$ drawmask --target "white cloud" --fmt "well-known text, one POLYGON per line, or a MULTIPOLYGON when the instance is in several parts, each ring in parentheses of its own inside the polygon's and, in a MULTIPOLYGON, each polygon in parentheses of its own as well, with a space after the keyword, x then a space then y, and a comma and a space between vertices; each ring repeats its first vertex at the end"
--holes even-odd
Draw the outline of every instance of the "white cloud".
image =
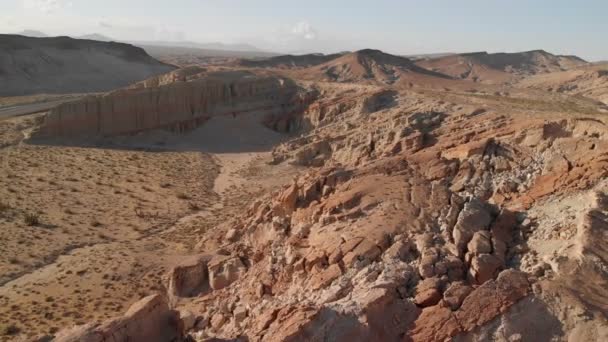
POLYGON ((61 0, 22 0, 24 8, 28 10, 37 10, 46 13, 51 13, 61 9, 71 7, 72 3, 71 1, 61 0))
POLYGON ((317 34, 316 30, 312 27, 308 21, 303 21, 296 23, 292 28, 291 33, 296 36, 303 38, 307 40, 313 40, 317 38, 317 34))

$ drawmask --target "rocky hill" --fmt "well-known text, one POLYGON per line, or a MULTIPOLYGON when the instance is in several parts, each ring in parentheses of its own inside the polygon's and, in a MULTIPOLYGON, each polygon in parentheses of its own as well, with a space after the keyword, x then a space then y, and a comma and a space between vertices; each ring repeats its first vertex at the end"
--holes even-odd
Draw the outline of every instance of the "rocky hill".
POLYGON ((542 50, 534 50, 525 52, 507 53, 493 53, 481 52, 461 54, 423 60, 416 62, 419 66, 457 78, 490 83, 501 83, 513 79, 515 75, 532 75, 560 71, 587 64, 587 62, 575 56, 564 56, 554 55, 542 50))
POLYGON ((245 67, 264 68, 296 68, 309 67, 321 64, 339 58, 343 54, 330 54, 326 55, 322 54, 307 54, 303 55, 284 55, 263 59, 256 60, 248 59, 243 59, 236 62, 237 65, 245 67))
POLYGON ((581 67, 566 71, 539 75, 522 80, 519 85, 525 87, 575 95, 583 96, 601 101, 608 105, 608 63, 590 65, 581 67))
POLYGON ((0 83, 4 86, 0 87, 0 96, 15 96, 42 93, 72 93, 101 92, 119 88, 155 75, 172 71, 174 67, 157 61, 151 57, 142 49, 127 44, 75 39, 67 37, 37 38, 14 35, 0 35, 0 83))
POLYGON ((430 71, 418 66, 409 59, 404 57, 388 54, 378 50, 366 49, 350 53, 348 53, 322 64, 309 68, 303 70, 297 73, 297 77, 301 78, 327 81, 342 82, 374 81, 386 84, 392 84, 403 78, 430 77, 437 77, 447 79, 449 77, 436 72, 430 71))

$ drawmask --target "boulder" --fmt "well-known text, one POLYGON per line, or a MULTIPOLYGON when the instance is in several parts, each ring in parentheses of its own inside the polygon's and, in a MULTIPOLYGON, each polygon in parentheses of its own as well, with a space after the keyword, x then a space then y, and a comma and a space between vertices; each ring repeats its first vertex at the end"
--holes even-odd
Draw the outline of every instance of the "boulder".
POLYGON ((183 260, 180 264, 173 267, 169 273, 167 291, 172 301, 175 300, 179 297, 191 297, 209 291, 209 280, 207 266, 209 257, 204 255, 198 255, 183 260))
POLYGON ((229 285, 240 278, 247 270, 247 269, 241 260, 237 257, 218 255, 213 258, 208 264, 209 282, 210 287, 214 290, 219 290, 229 285))
POLYGON ((462 282, 454 282, 447 288, 443 295, 444 300, 447 305, 454 311, 458 309, 461 305, 464 299, 473 291, 472 287, 467 285, 462 282))
POLYGON ((369 262, 376 260, 380 256, 382 252, 380 248, 374 243, 367 239, 363 239, 353 250, 345 254, 343 260, 346 266, 352 267, 356 261, 360 261, 369 262))
MULTIPOLYGON (((530 286, 524 273, 513 270, 504 270, 496 280, 491 280, 471 291, 456 311, 452 311, 448 303, 428 307, 424 309, 410 328, 405 339, 416 342, 437 341, 446 341, 461 333, 470 331, 489 322, 527 295, 530 286)), ((451 296, 454 292, 461 292, 462 290, 453 289, 445 292, 451 296)))
POLYGON ((182 321, 185 331, 191 330, 195 325, 197 317, 191 311, 187 310, 182 310, 184 311, 180 311, 180 318, 182 321))
POLYGON ((481 254, 476 256, 473 256, 470 267, 469 272, 472 282, 478 284, 482 284, 489 280, 493 279, 497 275, 499 270, 504 266, 501 260, 495 256, 490 254, 481 254))
POLYGON ((320 271, 312 276, 309 281, 309 285, 311 289, 316 290, 327 287, 330 284, 336 279, 342 275, 342 271, 338 264, 331 264, 327 269, 320 271))
POLYGON ((491 235, 489 231, 479 231, 474 233, 472 238, 470 242, 468 243, 467 248, 468 251, 476 255, 483 254, 483 253, 487 254, 492 252, 492 245, 490 239, 491 235))
POLYGON ((440 301, 442 297, 441 293, 439 289, 441 284, 439 278, 434 277, 432 278, 425 279, 418 284, 416 288, 416 294, 414 300, 417 306, 424 307, 431 306, 436 304, 440 301))
POLYGON ((455 226, 453 230, 453 238, 459 253, 463 256, 466 246, 473 236, 475 232, 488 229, 488 227, 492 220, 491 214, 482 202, 475 198, 472 199, 472 200, 466 203, 459 215, 455 226))
POLYGON ((286 216, 290 215, 295 210, 298 197, 299 190, 298 186, 295 182, 284 190, 276 197, 274 209, 274 214, 281 216, 286 216))

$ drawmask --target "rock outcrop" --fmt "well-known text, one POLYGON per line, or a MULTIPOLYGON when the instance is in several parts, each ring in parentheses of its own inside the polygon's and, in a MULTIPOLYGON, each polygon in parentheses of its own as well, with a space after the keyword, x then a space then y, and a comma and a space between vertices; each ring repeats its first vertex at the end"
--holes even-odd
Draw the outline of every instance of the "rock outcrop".
POLYGON ((157 77, 128 88, 102 95, 88 97, 72 102, 62 104, 48 113, 40 130, 35 136, 40 137, 75 136, 106 136, 136 133, 153 129, 167 129, 179 132, 196 128, 212 116, 225 115, 237 116, 241 113, 248 112, 262 111, 269 115, 287 113, 297 109, 301 104, 294 99, 299 88, 289 79, 256 75, 242 72, 200 73, 200 69, 195 68, 180 72, 175 72, 163 77, 157 77))
POLYGON ((183 336, 183 325, 180 319, 179 313, 170 309, 164 298, 160 295, 151 295, 132 305, 126 313, 121 317, 109 320, 99 325, 93 323, 76 327, 60 332, 55 336, 54 341, 61 342, 152 342, 181 341, 183 336))

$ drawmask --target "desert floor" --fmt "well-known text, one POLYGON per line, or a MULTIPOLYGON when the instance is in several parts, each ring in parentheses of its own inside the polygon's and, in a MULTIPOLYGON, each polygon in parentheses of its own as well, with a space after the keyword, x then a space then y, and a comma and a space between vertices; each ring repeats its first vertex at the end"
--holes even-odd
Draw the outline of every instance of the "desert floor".
POLYGON ((5 325, 13 325, 32 336, 42 333, 52 333, 66 326, 109 318, 127 309, 133 302, 160 289, 163 276, 177 259, 196 250, 197 236, 240 212, 255 196, 291 180, 297 169, 291 166, 269 167, 270 148, 285 137, 260 125, 244 134, 242 128, 259 119, 254 113, 247 117, 213 119, 201 128, 182 136, 175 136, 165 132, 153 132, 138 136, 102 141, 86 146, 76 142, 60 145, 52 141, 33 144, 23 142, 38 117, 26 116, 0 121, 0 246, 0 315, 5 325))

